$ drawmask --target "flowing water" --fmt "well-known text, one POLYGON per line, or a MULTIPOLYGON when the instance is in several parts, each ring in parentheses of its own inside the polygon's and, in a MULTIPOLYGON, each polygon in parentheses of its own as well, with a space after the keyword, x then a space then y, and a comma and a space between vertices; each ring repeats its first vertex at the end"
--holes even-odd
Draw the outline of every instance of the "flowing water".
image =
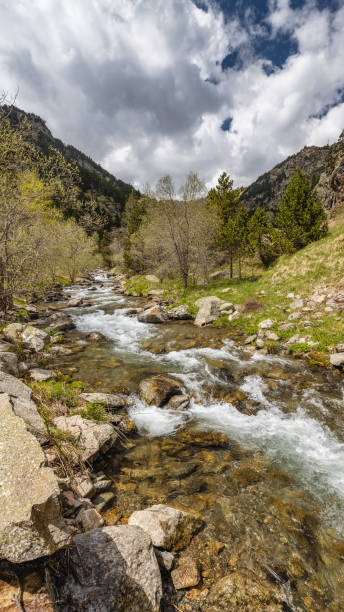
POLYGON ((170 323, 162 326, 140 323, 130 311, 142 305, 142 300, 117 294, 111 282, 101 275, 95 278, 95 288, 75 286, 67 292, 92 300, 92 306, 69 309, 77 328, 68 337, 77 350, 59 361, 61 369, 78 368, 75 377, 85 381, 89 390, 111 391, 125 388, 131 396, 130 418, 136 423, 139 434, 110 455, 106 464, 99 465, 114 479, 115 502, 106 515, 109 525, 126 518, 132 511, 156 503, 168 503, 202 514, 206 526, 193 540, 188 552, 199 559, 202 570, 202 586, 183 598, 184 610, 207 610, 207 594, 217 580, 230 573, 250 570, 260 584, 270 583, 282 593, 283 607, 257 607, 263 610, 344 610, 343 560, 344 556, 344 433, 343 425, 344 385, 343 376, 335 371, 312 371, 301 361, 249 352, 237 347, 224 331, 210 328, 198 329, 189 322, 170 323), (139 380, 156 373, 167 373, 179 379, 192 399, 187 410, 179 412, 147 405, 136 396, 139 380), (86 343, 85 336, 92 331, 102 332, 109 341, 99 344, 86 343))

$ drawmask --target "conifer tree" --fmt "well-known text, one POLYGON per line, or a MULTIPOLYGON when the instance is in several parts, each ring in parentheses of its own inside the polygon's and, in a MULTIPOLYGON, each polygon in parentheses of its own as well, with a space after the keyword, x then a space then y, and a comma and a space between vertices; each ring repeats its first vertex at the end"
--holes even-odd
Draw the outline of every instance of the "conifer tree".
POLYGON ((319 239, 327 234, 327 227, 326 214, 322 205, 305 174, 304 175, 299 168, 292 178, 281 200, 281 204, 275 218, 275 226, 281 231, 286 242, 288 252, 292 252, 304 247, 309 243, 319 239))
POLYGON ((272 225, 265 210, 258 208, 250 218, 247 225, 248 239, 249 246, 252 253, 256 252, 264 266, 267 267, 274 261, 283 250, 281 242, 282 238, 279 232, 272 225))
POLYGON ((237 223, 236 216, 239 210, 239 197, 240 193, 238 189, 233 189, 233 181, 227 173, 223 172, 220 176, 216 187, 211 189, 208 194, 207 199, 208 206, 214 208, 220 220, 217 241, 219 246, 228 253, 230 262, 230 278, 233 278, 233 263, 238 247, 237 223))

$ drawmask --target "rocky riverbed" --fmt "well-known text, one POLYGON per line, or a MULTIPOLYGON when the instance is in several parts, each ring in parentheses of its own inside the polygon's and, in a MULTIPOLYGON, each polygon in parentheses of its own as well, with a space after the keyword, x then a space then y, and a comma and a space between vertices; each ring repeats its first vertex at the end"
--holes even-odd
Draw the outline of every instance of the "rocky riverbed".
MULTIPOLYGON (((3 562, 0 601, 6 602, 2 609, 111 610, 217 611, 228 610, 341 610, 344 606, 343 562, 344 546, 344 502, 343 377, 337 370, 311 370, 302 362, 239 346, 222 330, 194 325, 185 312, 174 312, 169 318, 158 303, 124 295, 119 280, 100 275, 69 288, 51 302, 37 305, 35 320, 4 328, 0 363, 0 406, 6 427, 2 441, 6 460, 2 464, 2 476, 7 492, 0 545, 3 562), (79 454, 72 474, 63 477, 49 442, 30 382, 59 377, 59 372, 85 384, 77 397, 82 404, 102 402, 111 418, 97 423, 71 411, 54 415, 54 427, 79 439, 79 454), (14 460, 18 444, 28 461, 14 460), (8 477, 16 467, 16 479, 8 477)), ((200 304, 201 316, 207 318, 206 304, 200 304)))

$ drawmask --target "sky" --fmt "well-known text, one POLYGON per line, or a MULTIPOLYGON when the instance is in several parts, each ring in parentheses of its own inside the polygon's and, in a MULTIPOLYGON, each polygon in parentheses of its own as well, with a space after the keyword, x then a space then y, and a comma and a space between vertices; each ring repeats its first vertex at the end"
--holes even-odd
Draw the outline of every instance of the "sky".
POLYGON ((148 183, 153 186, 160 177, 170 173, 180 185, 189 171, 195 171, 210 187, 222 171, 227 171, 238 185, 247 185, 289 155, 308 145, 322 145, 336 141, 344 127, 344 0, 15 0, 0 0, 0 89, 12 97, 18 89, 16 105, 43 118, 55 136, 85 152, 117 177, 141 187, 148 183))

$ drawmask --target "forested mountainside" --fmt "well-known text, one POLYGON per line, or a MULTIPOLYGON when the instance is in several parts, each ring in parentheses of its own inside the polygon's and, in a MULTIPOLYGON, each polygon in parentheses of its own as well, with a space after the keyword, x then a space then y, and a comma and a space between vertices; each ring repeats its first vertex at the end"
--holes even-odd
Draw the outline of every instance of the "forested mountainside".
POLYGON ((303 171, 316 188, 318 195, 327 209, 332 209, 344 199, 344 144, 343 135, 335 144, 322 147, 313 146, 305 147, 297 153, 292 155, 261 176, 244 190, 241 197, 246 206, 251 210, 261 207, 269 211, 274 211, 278 209, 281 197, 285 191, 292 176, 299 167, 303 171))
MULTIPOLYGON (((28 113, 14 106, 5 109, 13 127, 19 124, 25 119, 29 120, 32 130, 32 138, 34 143, 43 153, 48 154, 49 147, 53 147, 62 153, 66 160, 77 165, 81 179, 80 190, 80 199, 85 201, 84 213, 89 216, 87 202, 94 201, 92 212, 97 217, 98 225, 97 230, 101 235, 112 227, 120 225, 121 216, 127 199, 133 187, 129 184, 115 177, 92 159, 71 145, 64 144, 61 140, 54 137, 42 118, 32 113, 28 113)), ((73 216, 80 216, 80 207, 73 216)))

